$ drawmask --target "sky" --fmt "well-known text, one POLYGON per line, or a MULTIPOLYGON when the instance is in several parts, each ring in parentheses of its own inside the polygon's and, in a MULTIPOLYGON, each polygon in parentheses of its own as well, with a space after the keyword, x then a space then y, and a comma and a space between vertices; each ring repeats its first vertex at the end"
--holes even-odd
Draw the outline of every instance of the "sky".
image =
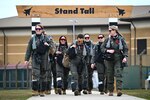
POLYGON ((0 5, 0 19, 9 17, 18 16, 16 8, 16 5, 131 5, 135 6, 142 5, 150 5, 150 0, 1 0, 0 5))

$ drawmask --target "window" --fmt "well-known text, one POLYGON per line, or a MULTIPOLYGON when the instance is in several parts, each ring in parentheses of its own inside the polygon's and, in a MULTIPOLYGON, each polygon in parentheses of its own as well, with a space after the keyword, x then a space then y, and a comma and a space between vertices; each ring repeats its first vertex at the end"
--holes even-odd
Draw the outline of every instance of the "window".
POLYGON ((147 54, 147 39, 138 39, 137 42, 137 54, 141 54, 144 50, 146 51, 142 54, 147 54))

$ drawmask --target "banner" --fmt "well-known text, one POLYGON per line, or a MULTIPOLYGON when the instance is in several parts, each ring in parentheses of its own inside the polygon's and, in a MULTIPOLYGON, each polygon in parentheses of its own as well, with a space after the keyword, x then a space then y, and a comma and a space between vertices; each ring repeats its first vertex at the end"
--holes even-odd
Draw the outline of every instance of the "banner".
POLYGON ((46 5, 42 6, 28 5, 17 5, 18 16, 20 17, 27 18, 34 18, 38 17, 43 18, 123 18, 130 17, 132 12, 132 6, 44 6, 46 5))

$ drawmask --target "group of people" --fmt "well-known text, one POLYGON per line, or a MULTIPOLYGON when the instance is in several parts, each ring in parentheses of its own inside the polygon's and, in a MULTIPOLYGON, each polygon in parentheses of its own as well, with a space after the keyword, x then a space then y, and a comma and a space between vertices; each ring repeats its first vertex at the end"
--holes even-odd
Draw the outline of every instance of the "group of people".
POLYGON ((125 64, 123 63, 127 63, 128 52, 128 48, 126 43, 123 37, 118 31, 118 27, 113 25, 109 27, 109 34, 106 40, 103 34, 99 34, 97 38, 98 40, 97 44, 94 44, 90 38, 90 34, 78 34, 76 39, 70 46, 68 45, 66 36, 60 36, 58 45, 54 42, 51 36, 47 36, 44 30, 44 27, 40 24, 39 24, 35 26, 35 30, 36 34, 33 35, 29 41, 25 57, 25 64, 29 63, 29 60, 32 55, 32 92, 34 96, 37 95, 44 96, 44 94, 50 94, 51 92, 52 77, 53 75, 53 84, 55 92, 55 93, 60 95, 63 94, 65 95, 68 88, 68 82, 69 72, 71 72, 71 88, 74 93, 75 96, 81 95, 81 90, 83 94, 92 94, 93 84, 92 78, 93 76, 93 71, 97 69, 98 75, 98 88, 101 95, 105 94, 103 93, 108 93, 109 96, 113 96, 114 86, 114 77, 116 78, 116 82, 117 96, 121 96, 122 94, 121 89, 122 91, 122 74, 123 68, 125 64), (62 62, 65 56, 66 55, 67 55, 69 59, 69 63, 67 67, 62 62))

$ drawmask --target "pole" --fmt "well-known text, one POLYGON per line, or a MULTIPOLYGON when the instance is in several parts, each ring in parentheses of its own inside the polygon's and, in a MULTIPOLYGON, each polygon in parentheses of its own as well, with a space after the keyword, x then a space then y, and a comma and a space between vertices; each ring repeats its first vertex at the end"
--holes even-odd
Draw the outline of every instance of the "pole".
POLYGON ((134 29, 134 66, 136 66, 136 28, 132 20, 131 23, 133 25, 134 29))
POLYGON ((72 42, 76 41, 75 40, 75 22, 73 22, 73 41, 72 42))

